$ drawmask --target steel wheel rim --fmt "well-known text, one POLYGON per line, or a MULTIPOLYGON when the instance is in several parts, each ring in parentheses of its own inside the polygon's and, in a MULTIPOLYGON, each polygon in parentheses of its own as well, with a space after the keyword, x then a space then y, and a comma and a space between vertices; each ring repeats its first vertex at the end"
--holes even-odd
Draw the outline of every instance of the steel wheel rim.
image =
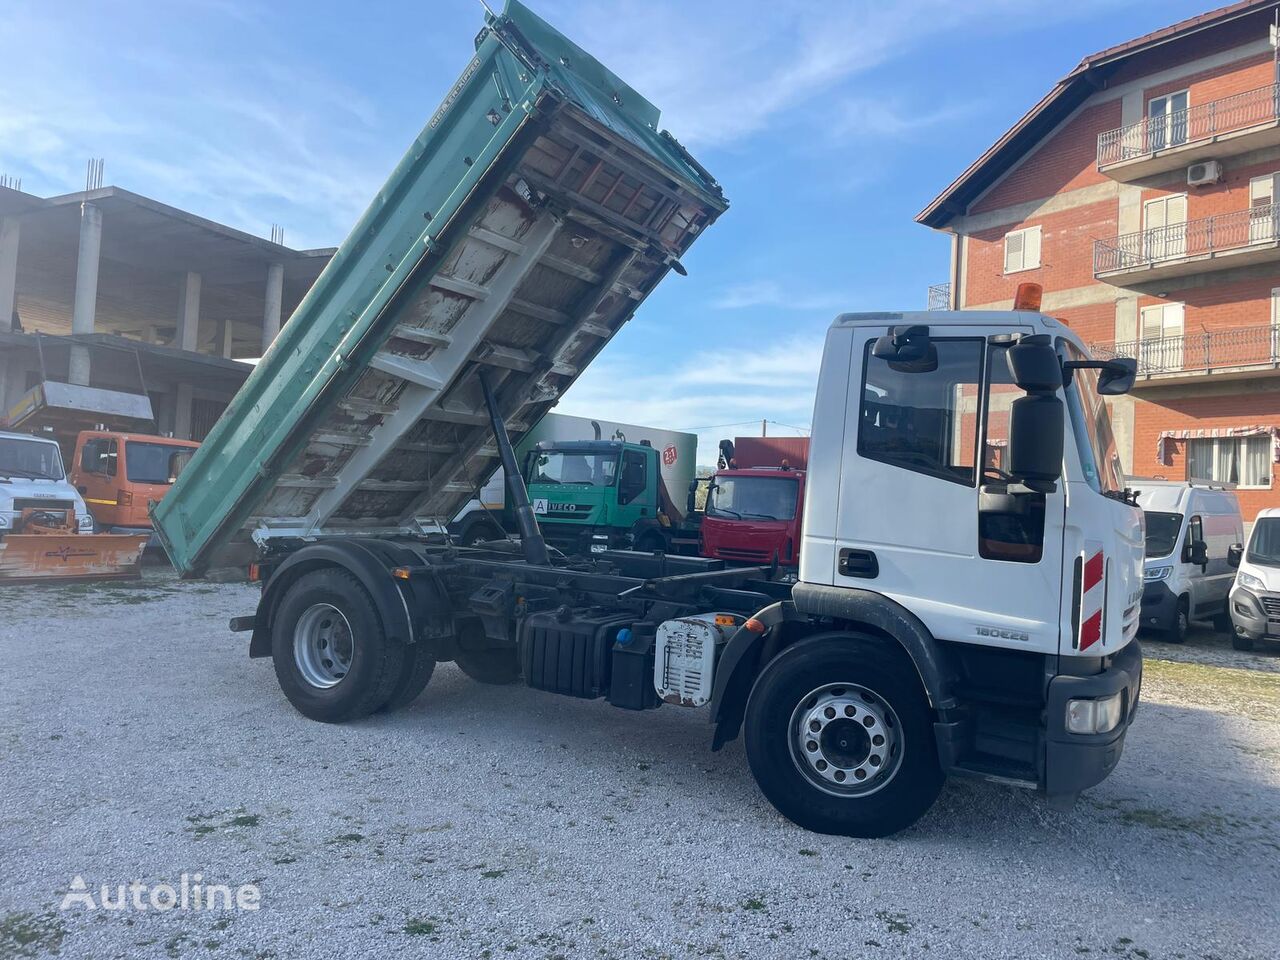
POLYGON ((316 689, 329 689, 341 682, 349 672, 354 648, 353 633, 347 620, 340 610, 328 603, 317 603, 306 609, 299 618, 294 631, 294 658, 296 667, 305 682, 316 689))
POLYGON ((800 700, 792 714, 788 732, 788 742, 793 761, 802 775, 821 791, 840 797, 865 797, 880 790, 893 780, 901 766, 904 743, 902 726, 892 706, 875 692, 858 684, 832 683, 815 688, 800 700))

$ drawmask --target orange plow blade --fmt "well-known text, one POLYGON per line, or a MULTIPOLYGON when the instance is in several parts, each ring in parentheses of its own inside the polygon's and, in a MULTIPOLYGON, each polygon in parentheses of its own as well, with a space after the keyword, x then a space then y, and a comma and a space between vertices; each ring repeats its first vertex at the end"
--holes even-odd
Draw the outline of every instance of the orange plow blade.
POLYGON ((137 579, 141 576, 141 556, 149 539, 148 535, 86 534, 12 534, 0 539, 0 584, 49 582, 60 581, 137 579))

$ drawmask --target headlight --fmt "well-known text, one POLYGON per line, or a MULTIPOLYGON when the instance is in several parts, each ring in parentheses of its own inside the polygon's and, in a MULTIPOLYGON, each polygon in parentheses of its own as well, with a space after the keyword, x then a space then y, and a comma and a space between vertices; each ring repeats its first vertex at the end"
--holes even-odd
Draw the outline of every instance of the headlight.
POLYGON ((1121 720, 1122 693, 1117 693, 1109 697, 1097 699, 1076 699, 1068 700, 1066 706, 1066 725, 1069 732, 1079 734, 1093 734, 1110 732, 1118 726, 1121 720))
POLYGON ((78 526, 80 530, 92 530, 94 521, 92 516, 88 514, 78 517, 78 526))
POLYGON ((1166 566, 1144 568, 1144 581, 1148 582, 1166 580, 1171 574, 1174 567, 1166 565, 1166 566))
POLYGON ((1236 578, 1236 585, 1247 589, 1261 591, 1266 589, 1265 585, 1261 579, 1251 574, 1244 572, 1238 572, 1236 578))

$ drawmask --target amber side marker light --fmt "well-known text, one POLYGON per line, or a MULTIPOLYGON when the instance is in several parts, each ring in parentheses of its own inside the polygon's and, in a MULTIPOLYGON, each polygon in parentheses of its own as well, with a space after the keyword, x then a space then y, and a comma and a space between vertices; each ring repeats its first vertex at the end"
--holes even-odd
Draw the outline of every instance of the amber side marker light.
POLYGON ((251 563, 248 568, 248 582, 253 583, 257 583, 261 581, 261 569, 259 563, 251 563))
POLYGON ((759 619, 752 617, 747 620, 743 626, 750 632, 763 634, 766 630, 765 624, 759 619))
POLYGON ((405 580, 409 580, 411 575, 410 570, 405 567, 397 567, 392 570, 392 576, 397 579, 405 580))
POLYGON ((1043 290, 1040 284, 1032 282, 1019 283, 1015 294, 1013 307, 1014 311, 1034 311, 1038 312, 1041 308, 1043 290))

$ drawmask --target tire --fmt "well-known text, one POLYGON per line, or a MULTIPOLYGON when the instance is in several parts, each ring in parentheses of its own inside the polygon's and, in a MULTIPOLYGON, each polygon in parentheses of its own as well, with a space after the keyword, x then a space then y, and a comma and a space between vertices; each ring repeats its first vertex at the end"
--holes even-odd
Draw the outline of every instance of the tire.
POLYGON ((763 668, 749 696, 744 723, 745 746, 751 771, 762 792, 778 811, 799 826, 820 833, 870 838, 888 836, 914 824, 935 802, 944 780, 937 754, 930 709, 914 669, 905 655, 875 637, 841 633, 817 635, 787 648, 763 668), (815 724, 825 724, 813 739, 805 731, 815 724), (854 781, 861 773, 866 782, 854 781))
POLYGON ((380 713, 394 712, 410 705, 422 694, 432 677, 436 661, 428 655, 421 642, 407 647, 400 676, 387 701, 376 711, 380 713))
POLYGON ((461 541, 463 546, 469 547, 481 542, 505 539, 506 534, 491 523, 483 522, 472 525, 464 534, 461 541))
POLYGON ((1189 603, 1187 597, 1180 597, 1178 602, 1173 625, 1165 631, 1163 639, 1173 644, 1182 644, 1186 641, 1189 629, 1189 603))
POLYGON ((666 551, 667 547, 665 539, 659 534, 650 532, 641 535, 636 541, 634 549, 639 552, 646 552, 651 553, 659 551, 666 551))
POLYGON ((1255 643, 1253 639, 1237 634, 1233 634, 1231 640, 1233 649, 1244 652, 1253 651, 1255 643))
POLYGON ((277 680, 290 703, 303 715, 320 722, 341 723, 370 715, 388 702, 403 674, 405 646, 387 638, 371 598, 354 577, 339 568, 329 567, 304 574, 289 587, 278 608, 273 629, 272 652, 277 680))
POLYGON ((1229 613, 1225 610, 1212 618, 1212 624, 1216 632, 1223 633, 1234 634, 1234 626, 1229 613))

